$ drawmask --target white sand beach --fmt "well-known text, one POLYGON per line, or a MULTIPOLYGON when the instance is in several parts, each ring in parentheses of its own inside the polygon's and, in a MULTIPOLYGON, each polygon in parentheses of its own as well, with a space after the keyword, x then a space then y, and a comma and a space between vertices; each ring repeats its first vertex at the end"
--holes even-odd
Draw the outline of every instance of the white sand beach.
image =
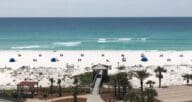
MULTIPOLYGON (((119 66, 126 66, 126 69, 122 71, 138 70, 146 68, 148 72, 152 75, 144 81, 146 81, 150 79, 156 81, 155 87, 158 85, 158 80, 155 76, 154 70, 157 66, 161 66, 167 69, 167 73, 164 73, 164 78, 162 81, 162 86, 178 85, 182 85, 187 82, 183 80, 182 75, 188 73, 192 73, 192 51, 110 51, 112 50, 106 51, 100 51, 93 50, 95 51, 0 51, 0 87, 3 88, 10 88, 8 87, 14 88, 18 82, 25 80, 25 79, 38 81, 40 86, 50 86, 49 78, 53 78, 57 80, 59 78, 63 79, 62 84, 64 86, 71 86, 73 81, 71 77, 74 75, 92 71, 91 66, 97 64, 102 64, 111 65, 111 69, 109 70, 109 74, 114 74, 120 72, 117 68, 119 66), (149 60, 145 62, 141 61, 141 55, 143 55, 149 60)), ((131 81, 134 87, 139 87, 139 80, 134 77, 131 81)))

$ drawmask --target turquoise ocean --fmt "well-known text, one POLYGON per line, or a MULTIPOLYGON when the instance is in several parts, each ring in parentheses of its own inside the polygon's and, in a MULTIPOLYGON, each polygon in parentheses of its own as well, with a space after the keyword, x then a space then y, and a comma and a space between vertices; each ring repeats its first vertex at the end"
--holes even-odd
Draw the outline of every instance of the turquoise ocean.
POLYGON ((0 18, 0 50, 192 50, 192 18, 182 17, 173 17, 165 18, 167 17, 159 18, 161 17, 149 18, 109 18, 104 18, 0 18))

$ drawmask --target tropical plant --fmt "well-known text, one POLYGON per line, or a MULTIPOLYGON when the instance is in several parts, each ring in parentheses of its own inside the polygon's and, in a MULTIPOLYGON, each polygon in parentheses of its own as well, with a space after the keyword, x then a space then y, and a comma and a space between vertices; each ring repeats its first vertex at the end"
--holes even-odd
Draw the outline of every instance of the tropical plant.
POLYGON ((189 80, 192 79, 192 74, 185 74, 181 76, 185 79, 184 80, 188 81, 187 82, 187 85, 189 85, 189 80))
POLYGON ((49 80, 51 84, 50 87, 50 94, 53 94, 53 88, 54 78, 50 78, 49 80))
POLYGON ((86 73, 76 76, 79 77, 79 82, 80 80, 81 85, 90 85, 92 81, 92 77, 93 73, 91 72, 86 72, 86 73))
POLYGON ((144 102, 143 88, 143 81, 151 75, 145 70, 139 70, 141 71, 136 71, 135 73, 135 77, 139 79, 140 81, 140 85, 141 87, 140 86, 141 90, 141 96, 142 102, 144 102))
POLYGON ((61 79, 58 79, 57 83, 59 87, 58 93, 59 91, 59 96, 62 96, 62 92, 61 83, 61 79))
POLYGON ((77 102, 78 89, 78 82, 79 82, 77 78, 78 77, 74 77, 74 82, 73 83, 75 86, 73 90, 73 102, 77 102))
POLYGON ((153 84, 154 86, 155 82, 151 80, 149 80, 145 83, 150 86, 149 87, 149 88, 153 88, 153 84))
POLYGON ((108 78, 110 78, 109 83, 109 84, 113 86, 114 92, 113 90, 114 94, 113 94, 115 98, 117 94, 116 88, 117 86, 117 79, 115 75, 112 75, 108 78))
POLYGON ((113 93, 114 91, 114 97, 118 96, 117 97, 118 99, 122 99, 125 95, 127 92, 127 90, 131 89, 132 87, 128 79, 128 74, 124 72, 123 72, 110 76, 110 83, 109 81, 110 85, 112 85, 114 89, 113 93))
POLYGON ((146 70, 139 70, 141 71, 136 71, 135 73, 135 77, 139 79, 140 80, 140 84, 141 92, 143 92, 143 81, 150 76, 150 72, 149 74, 146 70))
POLYGON ((122 79, 120 83, 123 89, 123 96, 126 96, 124 95, 128 92, 126 91, 132 88, 130 81, 126 79, 123 79, 123 81, 122 79), (126 82, 126 80, 127 80, 127 81, 126 82))
POLYGON ((118 93, 119 99, 122 99, 125 95, 127 92, 127 88, 130 88, 128 89, 132 88, 132 87, 128 79, 127 80, 128 74, 124 72, 121 73, 117 74, 117 77, 118 81, 117 79, 118 85, 118 93), (120 87, 122 87, 123 90, 122 95, 123 96, 120 95, 121 93, 120 87))
POLYGON ((147 98, 147 102, 156 102, 154 101, 156 96, 158 96, 158 94, 156 90, 151 88, 147 88, 146 90, 145 88, 144 94, 147 98))
POLYGON ((141 102, 142 100, 141 99, 141 95, 139 94, 142 94, 137 91, 132 89, 128 91, 126 95, 126 97, 124 97, 124 101, 127 102, 127 101, 130 102, 141 102))
POLYGON ((163 78, 163 74, 161 74, 167 72, 167 70, 162 67, 159 66, 154 70, 156 74, 156 76, 159 80, 159 88, 161 88, 161 81, 163 78))
POLYGON ((77 98, 78 90, 78 86, 76 86, 74 87, 73 96, 73 102, 77 102, 77 98))

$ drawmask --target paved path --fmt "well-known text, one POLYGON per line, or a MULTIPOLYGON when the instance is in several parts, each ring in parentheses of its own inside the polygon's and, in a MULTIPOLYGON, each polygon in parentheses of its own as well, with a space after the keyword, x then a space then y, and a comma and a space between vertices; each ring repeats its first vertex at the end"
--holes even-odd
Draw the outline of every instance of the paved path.
MULTIPOLYGON (((104 102, 100 96, 101 95, 95 95, 90 94, 86 95, 80 95, 77 97, 82 98, 87 98, 87 102, 104 102)), ((52 102, 52 99, 45 100, 35 99, 28 99, 24 102, 52 102)), ((73 98, 73 96, 66 96, 68 97, 64 97, 54 98, 53 101, 61 100, 64 99, 73 98)), ((1 102, 1 101, 0 100, 0 102, 1 102)))
POLYGON ((104 102, 100 96, 101 95, 89 95, 87 98, 87 102, 104 102))
POLYGON ((13 102, 15 101, 3 100, 5 99, 0 99, 0 102, 13 102))
POLYGON ((95 77, 97 77, 95 83, 92 93, 92 95, 89 95, 87 98, 87 102, 104 102, 101 98, 99 94, 99 90, 102 79, 102 76, 103 70, 100 70, 99 74, 95 77))
POLYGON ((94 95, 98 95, 99 94, 99 90, 102 79, 102 72, 104 71, 100 70, 99 74, 95 77, 97 77, 95 83, 92 93, 94 95), (98 78, 98 76, 99 76, 99 77, 98 78))
POLYGON ((164 102, 192 102, 192 86, 172 86, 168 88, 162 88, 158 89, 160 88, 157 89, 158 95, 158 99, 162 100, 164 102))
MULTIPOLYGON (((51 99, 46 100, 34 99, 28 99, 24 102, 50 102, 59 100, 66 99, 73 98, 73 96, 64 96, 66 97, 62 97, 51 99)), ((86 98, 90 95, 78 95, 78 98, 86 98)), ((0 102, 1 102, 1 101, 0 100, 0 102)))

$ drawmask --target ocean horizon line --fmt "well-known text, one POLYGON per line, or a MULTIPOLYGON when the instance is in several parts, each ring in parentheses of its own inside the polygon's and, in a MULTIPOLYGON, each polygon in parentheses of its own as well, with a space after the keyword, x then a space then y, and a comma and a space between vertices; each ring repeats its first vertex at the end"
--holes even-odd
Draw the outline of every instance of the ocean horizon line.
POLYGON ((43 17, 38 16, 36 17, 37 16, 33 17, 28 16, 30 17, 26 16, 26 17, 19 16, 17 17, 0 17, 1 18, 192 18, 192 16, 153 16, 149 17, 151 16, 148 16, 144 17, 146 16, 141 17, 137 16, 129 17, 104 17, 100 16, 96 17, 92 16, 94 17, 91 16, 89 17, 72 17, 74 16, 68 17, 43 17))
POLYGON ((95 50, 86 50, 88 49, 84 50, 82 50, 76 49, 78 50, 73 50, 69 49, 61 50, 47 49, 49 50, 45 49, 46 50, 40 49, 34 49, 36 50, 32 49, 24 49, 18 50, 15 49, 11 50, 0 50, 0 52, 7 52, 5 51, 12 52, 18 52, 22 51, 27 52, 37 52, 41 51, 46 52, 53 52, 62 51, 66 52, 64 51, 68 52, 72 51, 70 52, 82 52, 80 51, 90 52, 88 51, 92 52, 96 51, 101 52, 99 51, 103 52, 107 51, 105 52, 111 52, 109 51, 114 52, 122 52, 120 51, 125 52, 125 51, 130 52, 192 52, 192 50, 133 50, 129 49, 125 50, 119 49, 121 50, 109 50, 105 49, 95 50))

